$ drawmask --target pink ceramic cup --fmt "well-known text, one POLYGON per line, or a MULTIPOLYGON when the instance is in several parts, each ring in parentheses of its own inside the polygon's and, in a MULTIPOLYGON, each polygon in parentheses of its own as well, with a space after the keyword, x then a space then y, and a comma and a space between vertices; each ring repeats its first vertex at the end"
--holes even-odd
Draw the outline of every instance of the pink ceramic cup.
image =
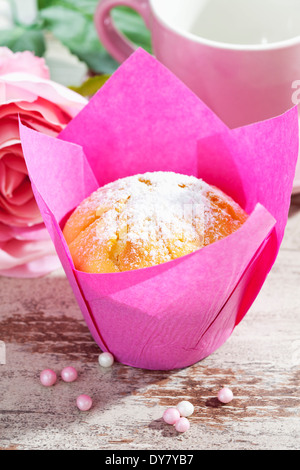
POLYGON ((293 99, 296 95, 295 87, 300 80, 300 2, 296 0, 159 0, 101 0, 96 12, 95 23, 100 39, 104 46, 117 61, 122 62, 137 48, 116 29, 110 15, 111 9, 119 5, 125 5, 134 9, 143 17, 146 25, 151 30, 153 51, 158 60, 164 64, 187 85, 231 128, 237 127, 279 115, 293 106, 293 99))

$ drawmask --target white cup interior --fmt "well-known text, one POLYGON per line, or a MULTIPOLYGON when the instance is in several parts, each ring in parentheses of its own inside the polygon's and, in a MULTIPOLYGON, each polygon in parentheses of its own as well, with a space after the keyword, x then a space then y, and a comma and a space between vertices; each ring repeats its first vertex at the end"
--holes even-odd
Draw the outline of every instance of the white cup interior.
POLYGON ((266 45, 288 40, 300 36, 300 0, 150 0, 154 12, 158 18, 171 28, 193 36, 197 38, 201 38, 216 42, 237 45, 266 45))

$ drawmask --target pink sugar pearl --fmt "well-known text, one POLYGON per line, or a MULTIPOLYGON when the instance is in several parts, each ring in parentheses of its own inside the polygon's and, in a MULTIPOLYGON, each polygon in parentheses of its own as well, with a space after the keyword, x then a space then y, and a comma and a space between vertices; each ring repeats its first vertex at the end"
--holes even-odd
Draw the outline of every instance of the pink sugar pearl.
POLYGON ((78 395, 76 402, 77 406, 80 411, 87 411, 91 409, 92 405, 92 400, 90 396, 86 395, 80 395, 79 397, 78 395))
POLYGON ((65 367, 61 372, 61 376, 64 382, 70 383, 75 381, 78 377, 78 374, 75 368, 73 367, 65 367))
POLYGON ((168 424, 174 425, 180 418, 180 414, 178 410, 175 408, 167 408, 163 414, 163 420, 168 424))
POLYGON ((189 430, 190 428, 190 423, 188 419, 184 417, 181 417, 175 424, 175 428, 177 432, 183 433, 189 430))
POLYGON ((226 404, 230 403, 233 399, 233 393, 229 388, 225 387, 219 391, 218 396, 218 400, 222 403, 226 404))
POLYGON ((40 374, 40 381, 44 387, 50 387, 52 386, 56 383, 57 377, 56 373, 53 370, 49 369, 45 369, 47 370, 43 370, 40 374))

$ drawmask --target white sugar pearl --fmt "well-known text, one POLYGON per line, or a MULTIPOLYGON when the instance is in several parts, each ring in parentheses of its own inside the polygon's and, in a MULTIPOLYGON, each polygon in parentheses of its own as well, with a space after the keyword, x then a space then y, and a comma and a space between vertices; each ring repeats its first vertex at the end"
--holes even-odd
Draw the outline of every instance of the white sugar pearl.
POLYGON ((98 361, 100 365, 101 366, 107 368, 111 367, 113 365, 114 361, 114 357, 111 353, 107 352, 104 352, 99 355, 98 361))
POLYGON ((184 400, 185 401, 181 401, 176 407, 182 417, 188 417, 192 415, 194 411, 194 407, 192 403, 184 400))

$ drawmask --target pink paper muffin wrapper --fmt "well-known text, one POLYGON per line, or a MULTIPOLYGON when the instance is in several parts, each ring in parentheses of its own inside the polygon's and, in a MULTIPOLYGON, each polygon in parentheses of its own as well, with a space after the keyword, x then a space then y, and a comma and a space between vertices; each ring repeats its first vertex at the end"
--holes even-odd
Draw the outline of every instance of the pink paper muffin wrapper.
POLYGON ((145 51, 139 49, 123 64, 76 118, 72 120, 58 138, 53 138, 34 131, 20 124, 22 145, 33 189, 46 226, 50 234, 84 317, 94 339, 103 351, 110 351, 119 362, 135 367, 158 370, 170 370, 186 367, 210 355, 226 341, 252 305, 276 259, 286 226, 298 152, 298 117, 296 107, 273 119, 233 130, 228 129, 219 118, 167 69, 145 51), (75 208, 98 187, 117 179, 148 171, 171 171, 195 176, 217 186, 235 199, 250 215, 246 223, 235 233, 224 239, 188 255, 154 267, 112 274, 88 274, 75 269, 67 246, 62 234, 64 223, 75 208))

